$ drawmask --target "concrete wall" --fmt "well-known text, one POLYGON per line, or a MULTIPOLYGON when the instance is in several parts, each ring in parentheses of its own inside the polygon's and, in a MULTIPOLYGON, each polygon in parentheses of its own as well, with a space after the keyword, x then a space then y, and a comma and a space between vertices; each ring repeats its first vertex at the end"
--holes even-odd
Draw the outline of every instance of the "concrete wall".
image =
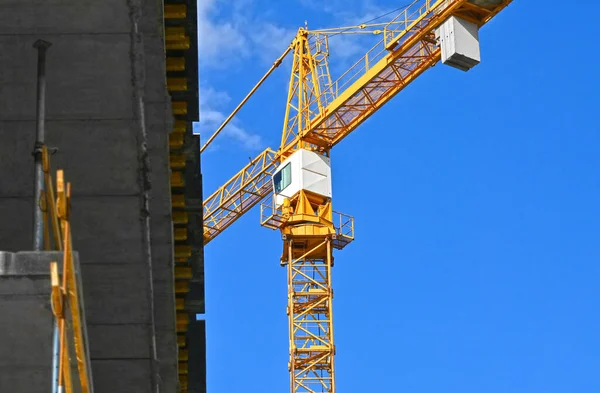
MULTIPOLYGON (((52 338, 54 319, 50 299, 51 283, 49 266, 52 261, 58 262, 58 272, 62 273, 63 252, 27 252, 9 253, 0 251, 0 313, 7 322, 2 329, 3 344, 0 348, 0 391, 36 393, 46 393, 50 390, 53 361, 53 342, 52 338)), ((72 315, 68 306, 64 311, 66 322, 66 334, 67 338, 65 350, 69 353, 73 392, 78 393, 82 391, 78 374, 78 362, 73 339, 74 335, 72 315)), ((81 270, 76 251, 73 256, 73 265, 79 302, 79 314, 85 321, 85 305, 82 298, 81 270)), ((87 355, 83 360, 88 372, 88 381, 93 381, 93 374, 90 369, 90 359, 87 355)), ((80 325, 82 337, 87 337, 87 327, 85 323, 80 325)))
POLYGON ((0 314, 6 323, 2 329, 2 345, 0 345, 0 391, 43 393, 49 391, 52 372, 52 333, 53 319, 50 303, 50 273, 48 267, 51 259, 17 257, 17 254, 0 252, 0 314))
POLYGON ((47 145, 60 149, 53 157, 53 169, 62 168, 72 185, 72 215, 74 248, 78 250, 81 261, 95 388, 97 393, 177 391, 177 352, 173 279, 173 243, 169 178, 168 133, 171 128, 170 99, 166 88, 161 0, 3 0, 0 13, 0 251, 31 250, 33 169, 32 152, 35 132, 36 52, 31 46, 39 37, 52 43, 47 59, 47 145))

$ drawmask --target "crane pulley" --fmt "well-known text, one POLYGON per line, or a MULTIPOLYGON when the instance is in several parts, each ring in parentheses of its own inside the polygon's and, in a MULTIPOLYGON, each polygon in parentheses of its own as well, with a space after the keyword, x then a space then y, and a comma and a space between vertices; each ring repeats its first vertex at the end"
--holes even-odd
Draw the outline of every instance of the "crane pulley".
POLYGON ((203 150, 272 72, 289 55, 293 56, 281 142, 278 150, 266 149, 204 201, 204 245, 208 243, 249 210, 269 196, 275 196, 261 208, 261 222, 264 226, 281 231, 285 243, 281 263, 288 268, 288 308, 290 339, 291 392, 335 392, 334 364, 335 350, 333 335, 331 268, 333 264, 333 249, 341 249, 354 239, 354 222, 351 217, 334 212, 331 205, 329 155, 331 149, 426 70, 440 61, 465 71, 479 63, 478 30, 507 6, 513 0, 416 0, 386 23, 367 23, 339 28, 315 30, 300 28, 294 40, 242 102, 204 146, 203 150), (329 70, 329 38, 339 34, 368 34, 380 37, 379 41, 358 61, 338 78, 333 81, 329 70))

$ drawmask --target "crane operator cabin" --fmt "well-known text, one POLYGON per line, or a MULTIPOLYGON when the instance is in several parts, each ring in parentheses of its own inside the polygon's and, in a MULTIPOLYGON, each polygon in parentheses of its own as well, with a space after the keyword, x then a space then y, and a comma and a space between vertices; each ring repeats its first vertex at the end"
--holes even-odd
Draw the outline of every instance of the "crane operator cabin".
POLYGON ((281 164, 279 166, 273 176, 273 184, 275 204, 278 208, 282 206, 286 198, 290 198, 302 190, 330 199, 332 195, 331 173, 330 158, 326 156, 304 149, 300 149, 294 153, 281 164))

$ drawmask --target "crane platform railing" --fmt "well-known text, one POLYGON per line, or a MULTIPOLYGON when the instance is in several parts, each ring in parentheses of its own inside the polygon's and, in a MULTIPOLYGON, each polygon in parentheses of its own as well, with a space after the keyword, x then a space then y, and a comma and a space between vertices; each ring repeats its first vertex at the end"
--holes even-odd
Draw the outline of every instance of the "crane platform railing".
MULTIPOLYGON (((354 229, 354 218, 349 215, 335 211, 332 211, 332 219, 335 230, 335 234, 332 243, 334 248, 341 249, 353 241, 355 237, 354 229)), ((280 228, 286 222, 286 218, 283 213, 282 206, 277 206, 271 193, 270 196, 266 197, 260 206, 260 222, 262 226, 275 230, 280 228)))
MULTIPOLYGON (((432 0, 415 0, 399 14, 387 23, 363 25, 336 29, 318 30, 308 32, 317 35, 334 35, 342 33, 347 34, 357 33, 361 34, 366 33, 370 33, 376 35, 382 35, 381 39, 358 60, 351 66, 329 86, 324 86, 321 93, 330 97, 337 98, 340 93, 359 79, 370 69, 372 65, 378 62, 390 53, 388 52, 398 46, 398 42, 405 36, 409 36, 415 33, 415 28, 426 26, 432 10, 445 1, 449 4, 442 5, 447 7, 453 1, 440 0, 436 1, 432 0), (368 32, 362 31, 366 28, 375 28, 368 32), (383 27, 383 29, 375 29, 378 27, 383 27)), ((334 99, 329 99, 329 103, 334 99)))

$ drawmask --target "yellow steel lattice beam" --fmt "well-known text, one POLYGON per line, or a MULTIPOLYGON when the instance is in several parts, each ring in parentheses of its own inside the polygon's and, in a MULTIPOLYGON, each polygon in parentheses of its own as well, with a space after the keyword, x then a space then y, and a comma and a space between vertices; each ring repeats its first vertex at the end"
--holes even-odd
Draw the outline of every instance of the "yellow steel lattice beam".
POLYGON ((290 346, 290 355, 289 370, 291 374, 291 393, 310 392, 335 392, 335 376, 334 359, 335 349, 333 333, 332 296, 331 282, 332 248, 330 236, 326 235, 317 239, 313 238, 309 241, 300 237, 288 236, 285 243, 288 275, 288 305, 287 310, 289 322, 290 346), (306 248, 307 243, 316 245, 306 248))
POLYGON ((253 207, 271 192, 272 188, 270 180, 272 174, 276 167, 276 153, 270 149, 266 149, 246 166, 235 176, 205 200, 203 205, 204 213, 204 244, 206 244, 229 226, 238 218, 253 207))

